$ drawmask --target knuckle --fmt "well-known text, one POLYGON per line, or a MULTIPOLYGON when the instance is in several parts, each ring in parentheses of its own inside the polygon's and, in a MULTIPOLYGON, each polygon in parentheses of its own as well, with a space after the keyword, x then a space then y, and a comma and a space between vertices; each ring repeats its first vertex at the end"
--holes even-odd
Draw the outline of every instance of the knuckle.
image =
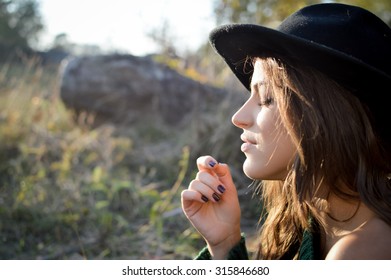
POLYGON ((196 180, 197 179, 204 182, 204 181, 208 181, 210 176, 210 174, 206 171, 199 171, 196 176, 196 180))
POLYGON ((189 184, 189 185, 188 189, 192 190, 197 189, 200 184, 200 181, 196 179, 192 180, 189 184))
POLYGON ((189 187, 194 186, 196 184, 198 180, 195 179, 193 180, 189 183, 189 187))

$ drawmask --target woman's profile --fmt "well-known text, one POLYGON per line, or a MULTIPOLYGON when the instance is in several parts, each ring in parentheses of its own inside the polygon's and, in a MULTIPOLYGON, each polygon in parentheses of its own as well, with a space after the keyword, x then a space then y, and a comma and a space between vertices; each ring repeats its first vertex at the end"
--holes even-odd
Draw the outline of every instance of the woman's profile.
MULTIPOLYGON (((372 13, 359 7, 341 4, 318 4, 305 7, 285 19, 276 30, 252 24, 232 24, 218 27, 211 32, 210 43, 249 92, 245 104, 232 116, 232 123, 242 130, 241 138, 243 142, 241 150, 246 156, 243 166, 244 174, 255 181, 264 206, 259 235, 259 248, 255 258, 262 259, 391 259, 391 149, 389 97, 391 93, 391 28, 372 13)), ((246 240, 241 233, 240 222, 241 217, 239 201, 228 163, 221 163, 211 155, 204 155, 197 159, 198 173, 187 189, 182 192, 182 205, 184 213, 208 244, 198 255, 196 259, 247 259, 246 240)))

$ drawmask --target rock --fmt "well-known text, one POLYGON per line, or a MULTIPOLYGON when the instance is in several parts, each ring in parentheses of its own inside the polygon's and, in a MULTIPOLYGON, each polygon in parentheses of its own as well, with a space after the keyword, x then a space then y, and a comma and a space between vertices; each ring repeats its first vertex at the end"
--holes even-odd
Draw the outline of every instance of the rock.
MULTIPOLYGON (((107 56, 93 56, 72 58, 64 64, 61 71, 60 95, 66 105, 81 114, 79 120, 83 119, 85 112, 90 112, 95 118, 95 126, 107 124, 116 128, 114 134, 132 138, 132 151, 130 159, 125 159, 131 169, 138 170, 146 169, 142 178, 144 184, 148 183, 150 173, 158 177, 176 176, 176 174, 170 175, 172 171, 172 165, 177 165, 182 159, 182 151, 185 146, 191 150, 191 162, 195 162, 195 158, 204 154, 209 154, 229 162, 239 170, 243 155, 240 151, 240 130, 234 127, 230 120, 232 115, 242 102, 246 95, 206 85, 185 77, 166 66, 158 63, 147 57, 137 57, 129 55, 109 55, 107 56)), ((233 173, 234 178, 239 182, 244 181, 237 174, 233 173)))
POLYGON ((177 126, 186 123, 193 114, 203 112, 214 105, 226 94, 224 90, 205 85, 181 75, 165 65, 157 63, 148 57, 138 57, 130 55, 101 55, 97 56, 76 57, 67 61, 62 68, 61 75, 60 94, 63 101, 68 107, 74 108, 76 112, 86 111, 94 113, 99 117, 111 121, 125 123, 132 123, 146 118, 159 120, 171 126, 177 126))

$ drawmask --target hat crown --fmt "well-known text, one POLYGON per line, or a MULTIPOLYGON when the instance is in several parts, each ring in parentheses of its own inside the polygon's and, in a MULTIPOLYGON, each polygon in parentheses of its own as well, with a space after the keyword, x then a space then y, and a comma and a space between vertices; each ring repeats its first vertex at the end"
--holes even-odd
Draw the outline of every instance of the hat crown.
POLYGON ((390 118, 389 98, 391 93, 391 28, 374 14, 362 8, 345 4, 325 3, 305 7, 290 16, 280 24, 277 30, 254 24, 233 24, 222 26, 211 32, 210 39, 212 45, 223 58, 243 85, 249 90, 253 65, 246 63, 248 57, 274 57, 288 64, 294 62, 311 67, 321 72, 334 80, 349 91, 363 102, 371 115, 375 129, 382 138, 387 146, 387 151, 391 153, 391 132, 389 128, 390 118))
POLYGON ((319 44, 359 60, 383 72, 387 75, 391 77, 391 40, 391 29, 380 19, 369 11, 358 7, 341 4, 319 4, 306 7, 293 14, 284 20, 278 28, 279 31, 291 35, 319 44))

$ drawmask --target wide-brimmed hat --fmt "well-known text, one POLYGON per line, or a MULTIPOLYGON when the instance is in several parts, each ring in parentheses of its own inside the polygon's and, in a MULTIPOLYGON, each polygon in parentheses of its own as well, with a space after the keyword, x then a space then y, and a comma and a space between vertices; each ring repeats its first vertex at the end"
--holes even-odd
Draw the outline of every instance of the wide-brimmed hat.
POLYGON ((391 139, 389 130, 391 109, 388 100, 391 96, 391 28, 374 14, 362 8, 343 4, 328 3, 308 6, 294 13, 287 18, 275 29, 253 24, 231 24, 218 27, 210 33, 210 42, 219 55, 221 55, 237 77, 246 88, 250 90, 250 84, 252 72, 251 65, 247 63, 245 68, 244 63, 247 57, 275 57, 283 61, 295 61, 312 67, 324 73, 351 91, 367 105, 375 120, 375 125, 387 142, 391 144, 391 139))

